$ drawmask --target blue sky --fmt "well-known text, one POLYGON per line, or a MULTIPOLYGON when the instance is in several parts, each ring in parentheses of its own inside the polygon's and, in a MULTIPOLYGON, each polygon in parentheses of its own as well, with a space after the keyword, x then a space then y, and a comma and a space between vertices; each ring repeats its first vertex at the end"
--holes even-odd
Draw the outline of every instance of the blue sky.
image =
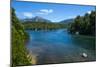
POLYGON ((91 6, 87 5, 89 6, 84 5, 83 7, 83 5, 79 5, 65 4, 57 4, 51 3, 53 4, 49 3, 45 3, 31 2, 22 2, 16 1, 18 2, 14 1, 13 1, 11 5, 16 11, 16 14, 19 19, 31 18, 37 16, 39 16, 52 21, 54 22, 58 22, 63 20, 66 19, 74 18, 78 15, 82 16, 86 13, 89 13, 93 10, 95 10, 95 6, 91 6))

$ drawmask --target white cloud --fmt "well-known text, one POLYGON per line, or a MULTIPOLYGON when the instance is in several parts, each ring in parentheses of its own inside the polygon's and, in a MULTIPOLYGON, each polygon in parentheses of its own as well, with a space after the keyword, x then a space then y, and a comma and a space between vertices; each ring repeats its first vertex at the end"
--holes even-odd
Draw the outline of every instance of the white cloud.
POLYGON ((91 14, 91 11, 86 12, 89 14, 91 14))
POLYGON ((34 15, 30 12, 24 12, 23 15, 28 18, 32 18, 33 16, 34 15))
POLYGON ((35 14, 41 14, 48 15, 46 13, 38 12, 35 14))
POLYGON ((51 9, 41 9, 40 12, 47 13, 52 13, 54 11, 51 9))
POLYGON ((38 12, 36 13, 38 14, 42 14, 47 15, 53 12, 53 10, 51 9, 42 9, 38 12))

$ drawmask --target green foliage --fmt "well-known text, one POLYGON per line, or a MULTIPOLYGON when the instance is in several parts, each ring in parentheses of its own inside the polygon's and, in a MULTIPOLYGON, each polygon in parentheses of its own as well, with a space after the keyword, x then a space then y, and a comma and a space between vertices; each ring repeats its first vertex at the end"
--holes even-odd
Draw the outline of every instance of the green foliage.
POLYGON ((25 29, 36 30, 34 29, 41 30, 51 30, 63 28, 67 28, 66 27, 67 24, 54 23, 41 22, 24 22, 23 24, 25 28, 25 29))
POLYGON ((24 43, 25 45, 25 42, 28 37, 27 33, 24 31, 24 27, 23 26, 19 21, 15 14, 15 11, 12 7, 12 13, 11 11, 12 17, 12 29, 11 27, 12 33, 12 37, 11 42, 12 40, 11 44, 12 42, 12 67, 16 67, 16 65, 26 65, 30 64, 28 58, 27 57, 27 53, 24 43))
POLYGON ((86 35, 95 35, 96 31, 95 30, 95 26, 96 22, 95 24, 96 20, 96 12, 94 11, 92 11, 91 14, 86 13, 84 16, 78 16, 75 18, 73 23, 69 24, 69 25, 68 29, 70 33, 74 33, 79 32, 79 34, 86 35))

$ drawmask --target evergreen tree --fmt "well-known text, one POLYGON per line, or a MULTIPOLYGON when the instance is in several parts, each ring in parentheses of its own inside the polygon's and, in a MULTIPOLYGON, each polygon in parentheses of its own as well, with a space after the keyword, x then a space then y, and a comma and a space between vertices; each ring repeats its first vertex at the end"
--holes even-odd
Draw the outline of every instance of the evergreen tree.
POLYGON ((27 52, 24 44, 25 44, 25 41, 28 37, 25 31, 24 32, 24 27, 23 26, 19 21, 15 14, 15 10, 12 8, 11 12, 12 22, 12 28, 11 26, 12 34, 11 32, 12 36, 11 40, 12 48, 12 65, 10 66, 15 67, 17 66, 15 65, 26 65, 30 64, 30 63, 27 56, 27 52))

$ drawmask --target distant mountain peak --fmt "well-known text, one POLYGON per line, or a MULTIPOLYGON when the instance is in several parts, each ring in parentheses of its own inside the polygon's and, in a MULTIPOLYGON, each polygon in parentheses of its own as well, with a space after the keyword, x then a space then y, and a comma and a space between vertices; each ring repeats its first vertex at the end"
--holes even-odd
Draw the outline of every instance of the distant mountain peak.
POLYGON ((70 23, 74 21, 74 18, 70 18, 72 19, 66 19, 59 22, 61 23, 70 23))
POLYGON ((33 17, 36 18, 43 18, 39 16, 38 16, 33 17))
POLYGON ((24 19, 24 21, 28 21, 37 22, 51 22, 51 21, 39 16, 36 16, 32 18, 28 18, 24 19))

